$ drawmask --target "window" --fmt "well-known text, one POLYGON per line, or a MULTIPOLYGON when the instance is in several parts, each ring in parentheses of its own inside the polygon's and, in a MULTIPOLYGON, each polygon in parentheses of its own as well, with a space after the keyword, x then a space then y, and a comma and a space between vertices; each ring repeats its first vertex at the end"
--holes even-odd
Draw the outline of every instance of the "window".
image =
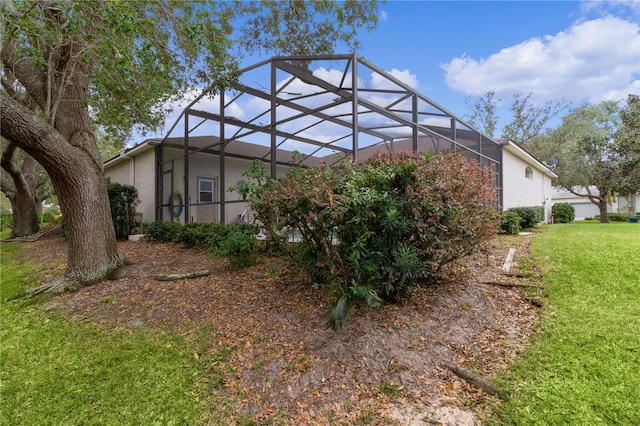
POLYGON ((525 177, 528 179, 533 179, 533 172, 531 168, 532 167, 527 166, 525 170, 525 177))
POLYGON ((211 178, 198 178, 198 203, 209 203, 214 201, 215 186, 215 180, 211 178))

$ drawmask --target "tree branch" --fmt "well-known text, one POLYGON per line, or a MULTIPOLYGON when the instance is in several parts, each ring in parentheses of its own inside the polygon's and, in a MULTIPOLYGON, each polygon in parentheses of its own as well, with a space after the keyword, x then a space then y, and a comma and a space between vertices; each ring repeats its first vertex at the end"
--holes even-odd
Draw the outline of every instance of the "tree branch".
POLYGON ((44 167, 51 176, 51 170, 69 170, 74 164, 67 164, 74 161, 76 152, 68 152, 73 149, 59 132, 33 111, 27 108, 15 99, 8 96, 0 96, 0 108, 2 112, 0 116, 0 131, 2 136, 22 149, 44 167))
POLYGON ((602 200, 602 196, 596 196, 591 194, 589 188, 585 187, 587 194, 582 194, 575 191, 572 186, 570 186, 566 185, 559 176, 557 178, 563 188, 570 192, 570 193, 579 197, 584 197, 589 199, 592 203, 597 204, 598 204, 598 202, 602 200))
POLYGON ((12 180, 9 179, 5 176, 7 175, 3 173, 1 174, 0 175, 0 189, 9 199, 13 196, 15 196, 16 190, 12 180))
POLYGON ((508 401, 509 397, 508 393, 498 388, 492 383, 473 372, 467 369, 450 362, 446 362, 442 365, 461 378, 474 385, 482 389, 489 394, 494 395, 503 400, 508 401))
POLYGON ((46 106, 46 85, 45 87, 46 76, 36 65, 34 60, 30 59, 25 56, 19 56, 15 54, 15 49, 13 49, 13 41, 3 47, 2 52, 2 61, 6 72, 10 72, 13 76, 25 89, 29 94, 31 99, 44 111, 46 106))

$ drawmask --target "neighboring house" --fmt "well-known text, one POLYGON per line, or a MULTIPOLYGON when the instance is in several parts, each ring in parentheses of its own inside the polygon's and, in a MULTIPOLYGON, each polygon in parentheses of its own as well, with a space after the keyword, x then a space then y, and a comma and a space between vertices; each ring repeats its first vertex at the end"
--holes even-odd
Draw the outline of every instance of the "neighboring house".
POLYGON ((459 118, 393 76, 354 54, 273 58, 244 69, 230 93, 222 93, 220 97, 224 102, 214 105, 201 95, 185 109, 164 139, 144 141, 104 163, 105 174, 111 181, 137 186, 141 202, 138 208, 144 221, 167 220, 202 222, 222 221, 227 223, 247 220, 250 214, 244 201, 229 189, 243 179, 242 174, 256 158, 264 161, 272 178, 282 177, 293 163, 317 167, 322 161, 331 165, 343 157, 362 162, 377 152, 396 151, 422 152, 431 151, 455 151, 493 170, 500 208, 542 205, 550 218, 549 201, 552 172, 532 156, 512 142, 499 142, 482 134, 459 118))
MULTIPOLYGON (((552 204, 561 203, 569 203, 575 208, 575 220, 581 220, 593 217, 600 214, 598 206, 593 203, 586 197, 581 197, 574 194, 561 187, 554 187, 552 195, 552 204)), ((630 215, 634 214, 640 210, 638 203, 636 194, 630 194, 626 196, 612 196, 610 200, 607 204, 607 211, 610 213, 620 213, 630 215)), ((590 190, 593 195, 599 195, 597 188, 591 186, 590 190)), ((586 191, 575 191, 581 193, 586 191)))

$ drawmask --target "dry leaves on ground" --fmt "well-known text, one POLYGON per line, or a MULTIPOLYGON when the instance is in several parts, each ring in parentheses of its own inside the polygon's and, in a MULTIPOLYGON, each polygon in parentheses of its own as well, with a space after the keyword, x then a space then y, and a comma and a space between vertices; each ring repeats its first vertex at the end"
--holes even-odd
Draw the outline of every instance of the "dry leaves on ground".
MULTIPOLYGON (((130 263, 116 278, 55 298, 54 305, 72 318, 90 319, 107 328, 170 330, 188 335, 202 329, 211 330, 211 352, 224 346, 234 348, 228 363, 234 369, 224 381, 223 396, 235 396, 234 411, 248 415, 260 424, 275 416, 289 424, 328 424, 332 419, 350 424, 475 424, 486 402, 493 399, 441 366, 446 360, 471 369, 488 379, 508 366, 517 352, 525 346, 537 321, 537 310, 527 301, 524 289, 487 285, 482 282, 511 280, 499 273, 510 246, 516 248, 516 264, 527 257, 532 236, 498 236, 486 253, 465 260, 451 281, 420 286, 399 303, 375 309, 358 307, 344 329, 336 332, 323 327, 332 300, 324 288, 315 288, 284 258, 261 258, 251 268, 232 270, 225 259, 214 258, 204 251, 170 244, 124 241, 118 246, 130 263), (186 273, 206 269, 210 271, 209 276, 166 282, 154 280, 153 275, 186 273)), ((52 265, 47 279, 63 273, 66 245, 59 235, 51 234, 24 247, 23 255, 31 260, 52 265)))

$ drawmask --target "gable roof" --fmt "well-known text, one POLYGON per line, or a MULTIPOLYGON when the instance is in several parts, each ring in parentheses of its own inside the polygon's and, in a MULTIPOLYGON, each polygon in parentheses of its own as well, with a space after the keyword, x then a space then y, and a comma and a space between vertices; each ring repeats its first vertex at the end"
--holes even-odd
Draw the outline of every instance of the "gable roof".
POLYGON ((520 145, 513 141, 508 139, 502 139, 498 141, 503 148, 514 155, 551 178, 555 178, 559 177, 551 170, 551 168, 539 160, 524 148, 520 145))

